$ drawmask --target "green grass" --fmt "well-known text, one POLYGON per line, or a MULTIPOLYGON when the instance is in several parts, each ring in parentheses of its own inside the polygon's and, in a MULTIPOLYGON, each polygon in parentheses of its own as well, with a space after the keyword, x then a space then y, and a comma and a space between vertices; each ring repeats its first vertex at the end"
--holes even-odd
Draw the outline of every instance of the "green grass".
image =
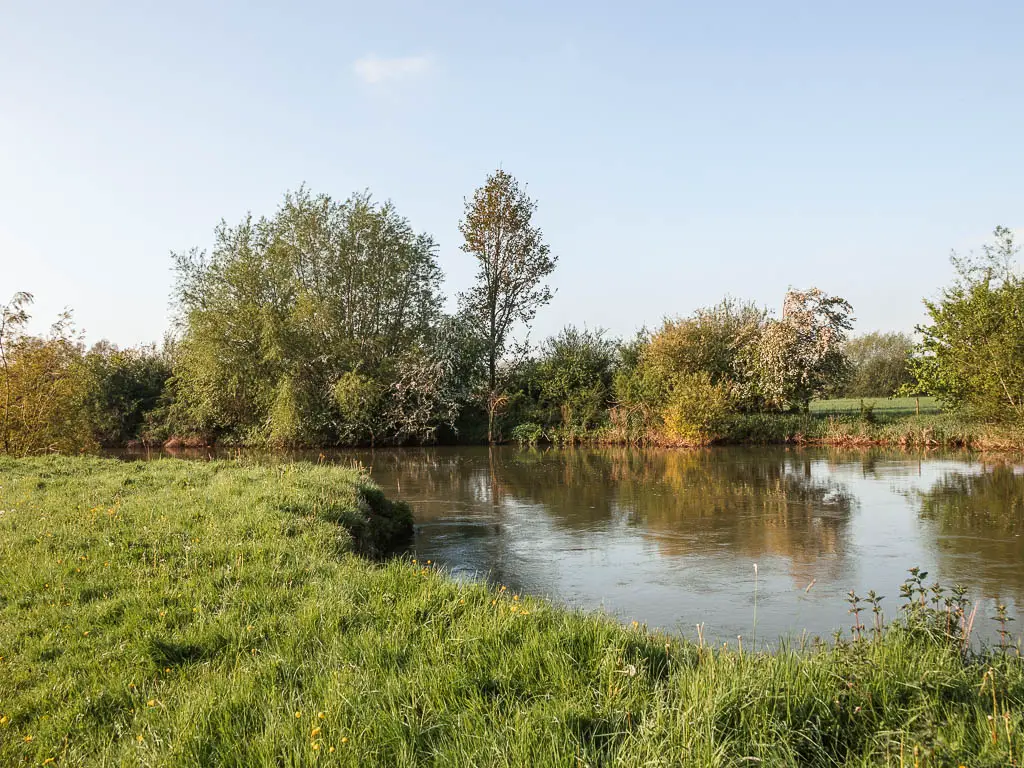
POLYGON ((550 766, 1020 765, 1024 757, 1024 670, 1018 657, 1001 651, 965 659, 956 645, 894 624, 881 639, 758 653, 712 648, 477 585, 459 585, 429 566, 408 560, 370 561, 354 551, 378 552, 407 529, 407 511, 387 503, 364 478, 348 470, 302 464, 276 468, 166 460, 134 464, 83 458, 0 460, 0 765, 123 766, 505 765, 550 766))
MULTIPOLYGON (((914 397, 898 398, 876 397, 878 398, 846 398, 812 401, 810 405, 810 412, 814 414, 861 414, 862 404, 871 407, 876 415, 898 416, 903 415, 916 415, 918 402, 914 397)), ((933 397, 920 397, 919 402, 921 415, 941 413, 942 409, 937 399, 933 397)))
POLYGON ((898 447, 937 447, 960 448, 987 451, 1024 452, 1024 431, 1014 424, 993 424, 973 420, 949 413, 942 413, 917 416, 881 413, 875 411, 869 419, 856 415, 794 414, 736 414, 729 417, 720 436, 721 442, 736 444, 802 443, 841 446, 880 445, 898 447))

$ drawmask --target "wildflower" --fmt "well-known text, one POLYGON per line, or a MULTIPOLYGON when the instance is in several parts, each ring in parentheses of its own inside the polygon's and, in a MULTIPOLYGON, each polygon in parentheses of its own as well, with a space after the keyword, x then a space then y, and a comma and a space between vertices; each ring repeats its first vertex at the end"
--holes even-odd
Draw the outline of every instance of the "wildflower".
POLYGON ((139 733, 136 738, 138 743, 142 743, 144 740, 143 734, 139 733))
POLYGON ((640 626, 639 625, 638 621, 633 620, 631 626, 632 624, 632 628, 636 629, 640 626))
POLYGON ((318 719, 322 719, 321 720, 325 718, 325 713, 321 711, 322 712, 318 712, 317 715, 318 719))
POLYGON ((341 742, 342 743, 344 744, 348 742, 348 737, 342 737, 341 742))
POLYGON ((23 739, 25 743, 29 743, 33 741, 34 737, 30 735, 26 735, 23 739))
POLYGON ((311 734, 311 739, 314 738, 321 733, 321 727, 317 727, 312 729, 311 734))
POLYGON ((83 636, 87 636, 89 635, 89 631, 83 631, 83 636))
POLYGON ((333 753, 335 750, 335 749, 332 745, 329 749, 329 753, 333 753))
POLYGON ((1 717, 0 718, 0 725, 5 725, 7 724, 9 720, 7 716, 5 715, 1 717))
POLYGON ((43 761, 44 762, 40 765, 44 766, 49 765, 55 763, 56 759, 54 757, 50 757, 43 761))
POLYGON ((302 715, 301 711, 296 711, 294 714, 294 715, 296 719, 300 719, 302 716, 302 715))
POLYGON ((165 667, 165 673, 169 673, 168 674, 171 672, 171 668, 167 667, 166 669, 165 667))
POLYGON ((312 742, 314 743, 311 743, 311 748, 315 751, 319 750, 320 748, 320 744, 316 742, 312 742))
POLYGON ((519 598, 518 594, 513 596, 513 601, 514 601, 518 602, 519 598))
POLYGON ((152 707, 156 706, 156 700, 154 699, 149 699, 151 700, 147 701, 147 706, 152 707))
POLYGON ((161 618, 166 616, 166 611, 160 611, 159 615, 161 618))

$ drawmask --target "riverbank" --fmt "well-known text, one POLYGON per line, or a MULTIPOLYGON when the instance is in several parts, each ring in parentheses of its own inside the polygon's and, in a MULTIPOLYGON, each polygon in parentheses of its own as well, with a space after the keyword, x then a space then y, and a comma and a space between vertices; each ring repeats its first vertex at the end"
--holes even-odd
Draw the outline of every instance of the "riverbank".
POLYGON ((808 445, 844 447, 873 446, 903 448, 953 448, 981 451, 1024 452, 1024 430, 1012 425, 981 422, 946 413, 908 414, 889 412, 876 413, 870 410, 861 415, 820 412, 797 414, 762 413, 728 415, 706 429, 695 444, 675 441, 652 430, 641 433, 628 433, 611 425, 582 432, 560 428, 546 429, 538 425, 522 425, 512 432, 514 440, 520 444, 591 445, 644 445, 666 447, 693 447, 710 445, 808 445))
POLYGON ((1024 669, 1016 654, 999 652, 966 656, 939 624, 893 625, 879 638, 867 628, 863 640, 757 653, 706 646, 478 585, 458 585, 430 565, 407 560, 371 561, 355 552, 380 553, 408 533, 408 509, 388 502, 362 477, 347 469, 306 465, 275 467, 163 460, 136 464, 89 458, 0 459, 0 763, 78 765, 554 765, 877 765, 1019 765, 1024 759, 1024 669))
POLYGON ((768 444, 777 443, 837 446, 878 446, 912 448, 946 447, 985 451, 1024 451, 1024 431, 1009 425, 994 424, 976 421, 949 414, 853 416, 811 414, 757 414, 732 416, 725 424, 718 442, 726 444, 768 444))

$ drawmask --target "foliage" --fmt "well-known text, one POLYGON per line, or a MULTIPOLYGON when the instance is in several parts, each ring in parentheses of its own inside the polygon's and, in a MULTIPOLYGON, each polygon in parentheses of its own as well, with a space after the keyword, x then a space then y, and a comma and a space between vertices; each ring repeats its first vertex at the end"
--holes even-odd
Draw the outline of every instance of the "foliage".
POLYGON ((606 337, 605 329, 589 330, 568 326, 557 335, 550 338, 543 345, 536 368, 536 379, 542 404, 558 413, 558 421, 562 427, 585 431, 599 424, 605 417, 610 398, 615 361, 616 342, 606 337))
POLYGON ((651 336, 649 347, 644 352, 645 362, 666 377, 678 374, 690 374, 705 373, 713 384, 723 383, 731 389, 742 375, 739 366, 740 356, 745 346, 757 338, 767 319, 767 313, 752 303, 744 303, 728 298, 714 306, 697 310, 691 318, 666 319, 660 330, 651 336))
POLYGON ((845 397, 853 398, 874 397, 890 397, 913 382, 913 377, 910 366, 910 359, 913 352, 913 342, 907 334, 893 332, 872 332, 849 340, 843 348, 849 361, 851 373, 847 386, 842 388, 845 397))
POLYGON ((338 468, 305 466, 266 467, 163 460, 144 465, 84 458, 0 459, 0 561, 4 566, 5 599, 0 602, 0 763, 7 765, 313 766, 318 765, 652 765, 891 766, 1020 765, 1024 758, 1024 664, 1010 651, 963 652, 961 623, 948 622, 944 602, 934 608, 931 587, 912 581, 912 607, 876 634, 874 616, 850 617, 866 629, 836 643, 784 644, 774 653, 713 647, 638 626, 622 626, 606 616, 569 611, 479 583, 459 583, 430 567, 402 558, 379 565, 350 554, 359 529, 379 516, 405 528, 408 522, 356 473, 338 468))
POLYGON ((429 343, 440 320, 439 272, 434 242, 425 234, 417 235, 389 202, 379 206, 366 194, 358 194, 341 203, 303 189, 287 195, 273 218, 246 217, 236 228, 221 224, 215 232, 216 243, 211 255, 193 251, 175 256, 182 332, 175 369, 177 408, 197 431, 249 441, 300 444, 355 440, 397 440, 428 435, 436 425, 430 418, 448 418, 447 406, 424 405, 424 398, 441 397, 435 385, 420 387, 422 370, 402 369, 402 362, 429 359, 429 343), (358 378, 361 395, 353 403, 351 388, 358 378))
POLYGON ((462 250, 476 258, 478 267, 474 286, 459 298, 464 313, 482 332, 487 381, 488 441, 495 442, 495 417, 509 398, 500 385, 501 362, 508 349, 512 330, 519 324, 529 327, 538 309, 550 301, 553 293, 544 281, 554 270, 558 257, 552 257, 539 228, 533 225, 532 219, 537 207, 511 175, 500 169, 488 177, 484 185, 476 190, 471 200, 466 200, 464 217, 458 226, 464 239, 462 250))
POLYGON ((664 434, 668 443, 694 446, 707 444, 720 437, 727 417, 733 411, 728 386, 724 381, 714 382, 710 374, 705 371, 694 373, 682 374, 674 379, 667 402, 663 410, 664 434))
POLYGON ((994 233, 995 243, 984 245, 980 257, 952 258, 959 274, 956 282, 936 301, 924 301, 931 321, 917 329, 924 339, 911 363, 918 389, 938 397, 950 407, 964 410, 986 419, 1021 421, 1024 417, 1024 281, 1015 264, 1019 249, 1010 230, 998 226, 994 233))
POLYGON ((156 411, 162 404, 167 382, 171 375, 170 361, 153 347, 121 350, 108 342, 100 342, 93 346, 85 356, 84 365, 88 386, 84 407, 95 440, 102 446, 118 446, 139 438, 145 431, 156 411))
POLYGON ((829 295, 816 287, 805 291, 791 290, 787 293, 781 320, 768 320, 755 343, 744 346, 742 397, 748 401, 759 401, 766 410, 808 410, 811 398, 823 394, 848 375, 849 364, 843 349, 847 331, 852 327, 851 306, 845 299, 829 295))
POLYGON ((527 422, 516 425, 511 432, 510 438, 521 445, 534 446, 545 438, 545 428, 540 424, 533 422, 527 422))
POLYGON ((88 379, 80 340, 74 329, 70 313, 64 311, 53 324, 45 337, 32 336, 25 333, 32 296, 26 293, 17 293, 7 305, 0 307, 0 436, 0 453, 23 455, 58 451, 71 452, 91 447, 93 443, 85 406, 88 390, 88 379))

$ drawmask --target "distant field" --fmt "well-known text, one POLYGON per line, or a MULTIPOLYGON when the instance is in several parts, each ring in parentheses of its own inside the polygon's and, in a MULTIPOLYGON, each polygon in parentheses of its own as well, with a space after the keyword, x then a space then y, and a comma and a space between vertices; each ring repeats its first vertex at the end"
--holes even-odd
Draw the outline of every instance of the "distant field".
MULTIPOLYGON (((904 415, 916 413, 915 398, 857 398, 835 399, 813 401, 810 405, 810 412, 818 414, 847 414, 860 412, 862 402, 866 405, 873 405, 875 414, 904 415)), ((931 414, 940 413, 942 409, 936 399, 932 397, 920 397, 920 413, 925 414, 931 414)))

